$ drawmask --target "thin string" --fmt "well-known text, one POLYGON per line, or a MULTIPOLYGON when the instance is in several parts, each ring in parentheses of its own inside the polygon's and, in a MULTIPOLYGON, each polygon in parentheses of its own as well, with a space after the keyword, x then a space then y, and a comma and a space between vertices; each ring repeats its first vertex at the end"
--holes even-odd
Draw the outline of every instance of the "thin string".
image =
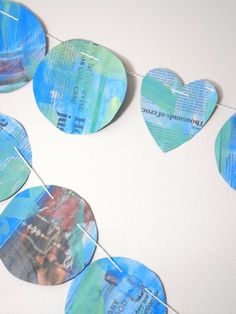
MULTIPOLYGON (((108 252, 99 242, 95 241, 91 235, 78 223, 77 224, 78 228, 93 242, 96 247, 100 248, 105 254, 111 263, 122 273, 124 273, 124 272, 114 260, 108 252)), ((25 158, 19 150, 14 146, 14 148, 17 153, 22 160, 27 166, 30 169, 34 172, 42 184, 43 187, 47 193, 50 197, 50 198, 54 199, 54 198, 47 188, 47 187, 44 181, 37 172, 30 164, 25 158)), ((181 314, 180 313, 176 311, 173 307, 166 303, 165 303, 155 295, 147 288, 144 285, 144 290, 151 296, 155 299, 165 307, 173 312, 177 314, 181 314)), ((129 274, 126 274, 125 272, 125 274, 129 276, 129 274)))
POLYGON ((0 13, 16 21, 19 21, 19 19, 9 14, 8 13, 1 10, 0 9, 0 13))
MULTIPOLYGON (((131 76, 135 77, 139 79, 143 79, 144 77, 143 75, 133 72, 127 71, 126 69, 126 73, 131 76)), ((9 14, 8 13, 1 10, 0 9, 0 13, 16 21, 19 21, 19 19, 9 14)), ((46 33, 46 35, 47 37, 55 40, 61 43, 64 41, 55 36, 48 33, 46 33)), ((233 111, 236 111, 236 109, 230 106, 221 104, 217 104, 218 107, 223 107, 233 111)), ((94 61, 99 61, 99 59, 86 53, 80 51, 81 54, 86 56, 90 58, 96 60, 94 61)), ((176 93, 180 93, 179 91, 175 90, 176 93)), ((186 94, 182 93, 180 94, 184 94, 184 95, 186 94)))
MULTIPOLYGON (((77 225, 82 232, 91 240, 96 247, 100 248, 101 251, 103 251, 109 260, 121 273, 125 273, 129 278, 130 276, 130 275, 123 271, 108 252, 98 241, 94 240, 92 236, 78 223, 77 224, 77 225)), ((162 300, 152 293, 149 289, 144 286, 144 290, 151 296, 155 299, 165 307, 173 312, 177 314, 181 314, 180 313, 176 311, 173 307, 168 304, 163 302, 162 300)))
MULTIPOLYGON (((94 243, 96 247, 100 248, 105 254, 108 258, 111 263, 122 273, 125 273, 113 259, 106 249, 98 242, 94 240, 92 236, 78 223, 77 224, 77 225, 82 232, 94 243)), ((32 170, 38 178, 42 184, 42 185, 46 192, 50 197, 50 198, 54 199, 54 198, 47 188, 47 186, 44 181, 38 173, 34 168, 25 158, 21 152, 14 146, 14 149, 22 160, 30 170, 32 170)), ((165 303, 155 295, 147 288, 144 285, 144 290, 151 296, 155 299, 165 307, 173 312, 177 314, 181 314, 180 313, 176 311, 173 307, 166 303, 165 303)))
MULTIPOLYGON (((110 254, 108 252, 99 242, 95 241, 89 233, 79 224, 77 224, 77 225, 84 234, 93 242, 95 246, 101 249, 105 254, 109 260, 120 272, 124 273, 124 272, 119 266, 112 258, 110 254)), ((49 192, 45 183, 41 177, 35 169, 28 162, 16 147, 14 145, 14 148, 17 153, 22 160, 27 166, 29 169, 33 171, 38 178, 42 184, 43 187, 47 193, 50 197, 50 198, 54 199, 54 198, 50 192, 49 192)), ((144 287, 144 290, 151 296, 168 309, 177 314, 181 314, 180 313, 176 311, 173 307, 166 303, 165 303, 150 291, 148 288, 144 287)), ((134 72, 126 71, 128 75, 130 75, 139 79, 143 79, 145 77, 144 76, 134 72)), ((0 9, 0 13, 16 21, 20 20, 11 15, 1 10, 0 9)), ((46 35, 47 37, 55 40, 61 43, 64 41, 48 33, 46 35)), ((217 106, 220 106, 231 110, 236 111, 236 109, 232 107, 225 105, 221 104, 217 104, 217 106)), ((81 54, 93 59, 97 61, 99 61, 100 60, 95 57, 87 54, 83 52, 80 52, 81 54)), ((175 90, 175 92, 179 92, 177 91, 175 90)))
MULTIPOLYGON (((144 80, 144 76, 135 72, 127 71, 126 69, 126 73, 129 75, 142 80, 143 78, 144 80)), ((46 35, 47 37, 57 41, 61 43, 64 41, 55 36, 48 33, 46 35)), ((230 110, 236 111, 236 109, 230 106, 221 104, 217 104, 218 107, 222 107, 226 108, 230 110)), ((175 93, 181 94, 185 96, 189 96, 190 95, 181 92, 175 89, 173 89, 171 90, 175 93)), ((98 61, 100 60, 98 59, 97 59, 93 56, 86 54, 82 52, 79 53, 83 54, 86 55, 86 56, 94 59, 98 61)))
MULTIPOLYGON (((93 242, 96 247, 100 248, 105 254, 111 263, 122 273, 124 273, 124 272, 114 260, 108 252, 99 242, 95 241, 91 235, 78 223, 77 224, 78 228, 93 242)), ((48 190, 46 185, 44 181, 33 167, 29 163, 24 157, 20 151, 14 146, 14 148, 17 153, 22 160, 27 166, 30 169, 34 172, 42 184, 43 187, 47 193, 50 197, 50 198, 54 199, 54 198, 50 192, 48 190)), ((173 312, 177 314, 181 314, 178 312, 172 307, 166 303, 165 303, 150 291, 148 288, 144 287, 144 290, 155 299, 165 307, 173 312)))
POLYGON ((217 106, 226 108, 233 111, 236 111, 236 109, 233 107, 226 105, 222 104, 218 104, 217 106))
POLYGON ((83 233, 85 233, 86 236, 92 241, 95 246, 99 248, 103 251, 110 261, 115 267, 116 268, 121 272, 123 273, 123 270, 116 264, 118 263, 115 263, 111 256, 108 252, 99 242, 95 241, 89 233, 78 223, 77 224, 77 225, 83 233))
POLYGON ((46 192, 50 197, 51 199, 55 199, 54 198, 47 188, 46 184, 45 183, 39 174, 35 169, 25 158, 22 154, 17 148, 17 147, 14 146, 14 150, 16 151, 18 155, 28 168, 34 172, 34 173, 40 181, 43 187, 46 192))
MULTIPOLYGON (((18 155, 24 163, 29 169, 30 171, 31 169, 40 181, 44 189, 48 195, 49 195, 51 199, 55 199, 54 198, 47 188, 46 184, 45 183, 42 178, 36 170, 28 161, 20 151, 17 147, 12 145, 14 149, 18 155)), ((14 139, 14 137, 5 130, 3 129, 0 131, 3 131, 8 136, 12 139, 14 139)))

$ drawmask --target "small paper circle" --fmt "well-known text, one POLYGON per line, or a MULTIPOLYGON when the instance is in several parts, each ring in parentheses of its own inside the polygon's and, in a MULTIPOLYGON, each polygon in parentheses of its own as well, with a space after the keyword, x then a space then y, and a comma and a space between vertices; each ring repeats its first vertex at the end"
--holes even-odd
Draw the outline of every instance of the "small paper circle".
POLYGON ((78 226, 79 225, 91 235, 97 241, 97 229, 94 216, 88 203, 77 194, 71 190, 56 186, 46 186, 54 199, 40 186, 28 189, 15 196, 0 217, 0 258, 7 269, 15 276, 25 281, 42 285, 53 285, 60 284, 72 278, 82 271, 90 262, 95 251, 96 246, 78 226))
POLYGON ((39 63, 45 55, 46 49, 46 39, 44 30, 38 18, 25 7, 18 3, 7 1, 1 1, 0 6, 0 23, 1 27, 0 30, 0 92, 11 92, 21 87, 31 80, 39 63))
POLYGON ((68 314, 82 314, 93 313, 96 308, 96 313, 105 314, 109 313, 114 314, 119 313, 128 314, 132 313, 143 314, 167 314, 166 307, 154 298, 144 289, 146 288, 151 292, 166 305, 166 299, 164 289, 159 277, 145 266, 133 260, 119 257, 112 260, 118 265, 122 272, 107 258, 99 260, 93 263, 82 273, 74 280, 69 291, 67 299, 65 313, 68 314))
POLYGON ((30 173, 30 170, 19 155, 15 149, 19 149, 18 150, 29 164, 33 163, 32 162, 32 157, 30 145, 28 137, 26 132, 22 125, 14 119, 6 115, 0 114, 0 202, 10 197, 14 194, 24 185, 27 180, 30 173))
POLYGON ((40 110, 49 121, 59 129, 64 132, 72 134, 84 134, 97 132, 111 122, 121 106, 125 97, 127 86, 127 79, 124 67, 120 59, 107 49, 92 42, 83 40, 70 40, 62 43, 51 50, 40 64, 36 72, 34 79, 34 93, 36 101, 40 110))

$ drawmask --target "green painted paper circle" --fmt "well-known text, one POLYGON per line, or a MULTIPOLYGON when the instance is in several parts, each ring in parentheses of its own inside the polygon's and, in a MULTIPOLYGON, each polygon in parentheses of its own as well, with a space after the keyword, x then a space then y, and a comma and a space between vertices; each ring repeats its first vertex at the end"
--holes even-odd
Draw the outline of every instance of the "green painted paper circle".
POLYGON ((49 121, 60 130, 66 133, 73 134, 86 134, 96 132, 108 125, 114 118, 121 106, 125 97, 127 86, 127 79, 124 67, 120 59, 107 49, 92 42, 83 40, 70 40, 62 43, 51 50, 40 64, 35 75, 33 87, 36 101, 40 110, 49 121))

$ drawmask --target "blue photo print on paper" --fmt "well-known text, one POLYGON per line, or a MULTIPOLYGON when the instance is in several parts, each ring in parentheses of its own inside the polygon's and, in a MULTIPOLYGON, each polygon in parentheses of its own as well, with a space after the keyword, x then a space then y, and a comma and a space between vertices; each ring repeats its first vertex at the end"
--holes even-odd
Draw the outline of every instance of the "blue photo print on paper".
POLYGON ((197 80, 185 85, 175 73, 166 69, 158 68, 149 71, 143 79, 141 93, 141 106, 144 119, 149 130, 154 139, 162 151, 166 152, 179 146, 189 140, 201 130, 212 114, 216 106, 218 98, 216 89, 208 80, 197 80))
POLYGON ((118 257, 113 259, 120 269, 120 270, 107 258, 95 261, 82 273, 73 281, 67 297, 65 312, 67 314, 86 314, 90 313, 109 314, 121 313, 126 314, 134 313, 139 314, 166 314, 168 309, 160 302, 166 303, 166 298, 163 286, 158 276, 145 266, 133 260, 125 258, 118 257), (161 302, 157 301, 152 295, 147 292, 145 288, 152 292, 161 302))
POLYGON ((34 93, 36 101, 40 110, 49 121, 60 130, 66 133, 73 134, 83 134, 94 133, 103 128, 111 122, 119 110, 125 98, 127 86, 127 81, 126 72, 120 59, 107 49, 92 42, 83 40, 70 40, 62 43, 51 50, 40 64, 34 78, 34 93))
POLYGON ((236 114, 234 114, 224 125, 220 131, 217 137, 215 144, 215 152, 217 164, 220 173, 226 182, 236 191, 236 114))
POLYGON ((8 92, 13 91, 21 87, 31 80, 40 61, 44 58, 46 50, 46 39, 44 30, 38 18, 34 15, 25 7, 18 3, 4 0, 0 2, 0 79, 0 92, 8 92))
POLYGON ((27 162, 31 165, 32 163, 32 158, 31 149, 28 137, 26 131, 20 123, 14 119, 6 115, 0 114, 0 201, 4 200, 10 197, 14 194, 24 185, 28 178, 30 171, 20 156, 18 152, 20 152, 27 162), (18 151, 17 153, 16 148, 18 151))
POLYGON ((22 280, 41 285, 56 285, 68 281, 80 273, 90 262, 96 249, 95 245, 80 228, 81 227, 93 237, 97 241, 98 233, 94 215, 88 203, 76 193, 68 189, 56 186, 47 186, 50 196, 41 185, 28 189, 16 195, 8 205, 0 216, 0 258, 5 266, 13 275, 22 280))

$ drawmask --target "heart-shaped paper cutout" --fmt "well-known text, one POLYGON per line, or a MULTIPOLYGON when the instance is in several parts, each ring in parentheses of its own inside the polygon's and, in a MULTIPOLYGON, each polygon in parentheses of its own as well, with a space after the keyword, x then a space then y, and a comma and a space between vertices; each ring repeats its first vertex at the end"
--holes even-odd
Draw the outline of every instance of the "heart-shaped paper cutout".
POLYGON ((212 114, 217 104, 218 96, 216 88, 207 80, 198 80, 184 85, 178 76, 170 70, 164 69, 153 69, 147 73, 143 80, 141 92, 141 106, 144 118, 149 130, 159 147, 165 152, 176 148, 190 139, 201 130, 212 114))
POLYGON ((227 183, 236 191, 236 114, 234 114, 224 125, 220 131, 217 137, 215 144, 215 152, 217 164, 220 173, 227 183))

